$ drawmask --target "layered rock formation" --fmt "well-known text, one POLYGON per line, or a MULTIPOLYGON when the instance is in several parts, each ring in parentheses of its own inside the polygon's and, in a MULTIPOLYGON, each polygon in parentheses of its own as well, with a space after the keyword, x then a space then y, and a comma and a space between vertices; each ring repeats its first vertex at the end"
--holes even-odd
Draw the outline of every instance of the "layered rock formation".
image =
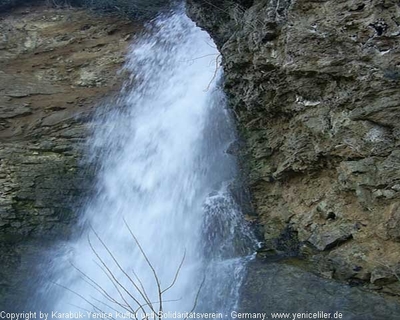
POLYGON ((101 15, 85 10, 69 8, 52 8, 32 2, 32 6, 26 6, 0 14, 0 254, 2 258, 0 265, 0 306, 4 309, 9 304, 15 312, 18 303, 24 303, 27 290, 25 279, 34 279, 39 272, 35 267, 45 247, 52 245, 56 235, 58 239, 71 233, 70 223, 76 218, 80 206, 90 191, 93 170, 83 159, 83 148, 91 127, 89 120, 99 102, 119 88, 123 75, 117 76, 128 48, 130 36, 140 27, 127 20, 115 15, 101 15))
POLYGON ((89 179, 78 174, 78 163, 81 156, 82 147, 88 132, 87 122, 96 102, 106 94, 111 94, 118 84, 117 71, 123 62, 130 35, 133 30, 131 22, 116 17, 106 16, 97 16, 87 11, 72 9, 54 9, 34 6, 21 8, 13 12, 3 14, 0 19, 0 182, 2 186, 0 196, 0 228, 2 233, 23 234, 49 234, 53 228, 58 232, 73 218, 76 211, 70 204, 78 204, 88 188, 89 179))
POLYGON ((369 288, 395 295, 400 295, 399 275, 400 271, 400 89, 400 3, 394 0, 291 0, 189 0, 188 14, 212 35, 221 51, 225 73, 225 88, 238 121, 239 129, 245 145, 241 157, 258 222, 262 227, 265 257, 272 254, 299 256, 313 262, 310 266, 325 276, 366 284, 369 288))

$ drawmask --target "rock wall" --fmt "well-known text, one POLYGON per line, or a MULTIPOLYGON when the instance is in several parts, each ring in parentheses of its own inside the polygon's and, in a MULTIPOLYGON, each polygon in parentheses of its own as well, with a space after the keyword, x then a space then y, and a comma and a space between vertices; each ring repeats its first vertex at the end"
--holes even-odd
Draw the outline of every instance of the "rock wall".
POLYGON ((0 257, 0 305, 2 309, 13 311, 23 311, 27 301, 36 297, 37 285, 34 280, 41 271, 39 262, 50 257, 43 257, 43 253, 61 239, 67 237, 73 230, 71 223, 76 219, 82 204, 91 191, 94 167, 85 160, 83 148, 94 124, 90 121, 93 113, 99 110, 100 102, 119 90, 124 74, 117 74, 123 63, 131 36, 140 30, 140 26, 117 15, 102 14, 82 9, 49 7, 39 2, 32 2, 23 6, 0 14, 0 257))
POLYGON ((4 13, 0 17, 0 211, 0 234, 46 235, 69 232, 66 227, 75 216, 82 198, 87 194, 91 179, 90 171, 80 168, 83 144, 88 133, 88 121, 97 102, 107 94, 112 94, 120 80, 115 75, 123 62, 130 35, 134 29, 132 23, 117 16, 100 16, 86 11, 74 9, 57 9, 44 6, 31 6, 4 13))
POLYGON ((265 243, 262 255, 300 256, 311 262, 310 266, 324 276, 347 280, 354 284, 362 283, 372 289, 395 295, 400 294, 400 184, 400 4, 394 0, 242 0, 230 1, 189 0, 188 13, 197 23, 211 34, 220 49, 225 76, 225 88, 237 119, 240 132, 245 144, 241 156, 244 173, 253 198, 253 204, 265 243))
MULTIPOLYGON (((391 297, 386 297, 340 283, 336 281, 321 278, 309 272, 304 271, 289 263, 280 263, 276 262, 266 263, 258 261, 253 261, 248 264, 248 275, 242 286, 241 304, 237 310, 244 313, 265 312, 269 318, 275 318, 269 313, 295 313, 299 312, 316 313, 320 312, 319 318, 323 320, 322 312, 331 314, 330 319, 360 320, 396 320, 400 312, 400 305, 396 299, 391 297)), ((326 319, 330 318, 326 315, 326 319)))
POLYGON ((147 21, 155 17, 160 11, 168 11, 172 2, 171 0, 38 0, 0 0, 0 12, 4 10, 8 10, 15 7, 30 5, 36 3, 44 3, 50 6, 61 8, 80 7, 92 10, 98 10, 98 12, 115 12, 122 16, 127 17, 136 21, 140 20, 143 21, 147 21))

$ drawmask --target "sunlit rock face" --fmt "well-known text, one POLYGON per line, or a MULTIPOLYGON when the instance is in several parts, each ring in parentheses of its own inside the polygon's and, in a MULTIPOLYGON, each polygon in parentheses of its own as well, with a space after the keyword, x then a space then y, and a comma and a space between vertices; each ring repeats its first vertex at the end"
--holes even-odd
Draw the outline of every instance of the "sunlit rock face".
POLYGON ((400 293, 396 276, 400 259, 399 227, 400 169, 399 131, 400 127, 399 92, 398 88, 400 79, 398 38, 400 33, 400 7, 397 1, 312 1, 306 0, 288 1, 219 1, 189 0, 188 12, 195 21, 212 34, 222 54, 225 73, 225 88, 230 98, 245 145, 242 155, 244 173, 252 194, 254 207, 265 242, 265 254, 300 255, 315 263, 319 272, 337 278, 365 284, 371 288, 396 295, 400 293))

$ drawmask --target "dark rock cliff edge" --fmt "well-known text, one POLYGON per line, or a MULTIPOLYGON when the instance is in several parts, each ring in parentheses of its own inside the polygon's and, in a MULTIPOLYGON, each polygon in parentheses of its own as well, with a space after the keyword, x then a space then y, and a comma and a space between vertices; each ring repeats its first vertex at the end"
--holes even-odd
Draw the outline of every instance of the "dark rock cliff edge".
POLYGON ((261 230, 264 246, 258 255, 268 261, 269 257, 300 257, 307 268, 327 278, 335 278, 379 292, 399 297, 400 293, 400 69, 400 3, 394 0, 373 0, 369 1, 349 0, 189 0, 188 13, 197 24, 209 32, 220 49, 225 76, 225 88, 237 121, 244 147, 240 155, 246 181, 252 195, 255 218, 261 230))

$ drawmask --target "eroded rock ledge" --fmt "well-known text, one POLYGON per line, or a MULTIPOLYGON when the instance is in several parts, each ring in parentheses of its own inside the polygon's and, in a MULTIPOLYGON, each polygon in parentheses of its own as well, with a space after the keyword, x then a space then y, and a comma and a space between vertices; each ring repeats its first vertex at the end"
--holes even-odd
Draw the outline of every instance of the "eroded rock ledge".
POLYGON ((369 288, 395 295, 400 295, 398 276, 400 272, 400 94, 400 4, 394 0, 373 0, 369 1, 347 0, 235 0, 189 0, 188 12, 193 19, 213 36, 222 54, 225 73, 225 88, 238 121, 239 128, 246 145, 242 157, 259 223, 262 227, 265 243, 264 254, 275 253, 305 257, 324 276, 366 284, 369 288))

